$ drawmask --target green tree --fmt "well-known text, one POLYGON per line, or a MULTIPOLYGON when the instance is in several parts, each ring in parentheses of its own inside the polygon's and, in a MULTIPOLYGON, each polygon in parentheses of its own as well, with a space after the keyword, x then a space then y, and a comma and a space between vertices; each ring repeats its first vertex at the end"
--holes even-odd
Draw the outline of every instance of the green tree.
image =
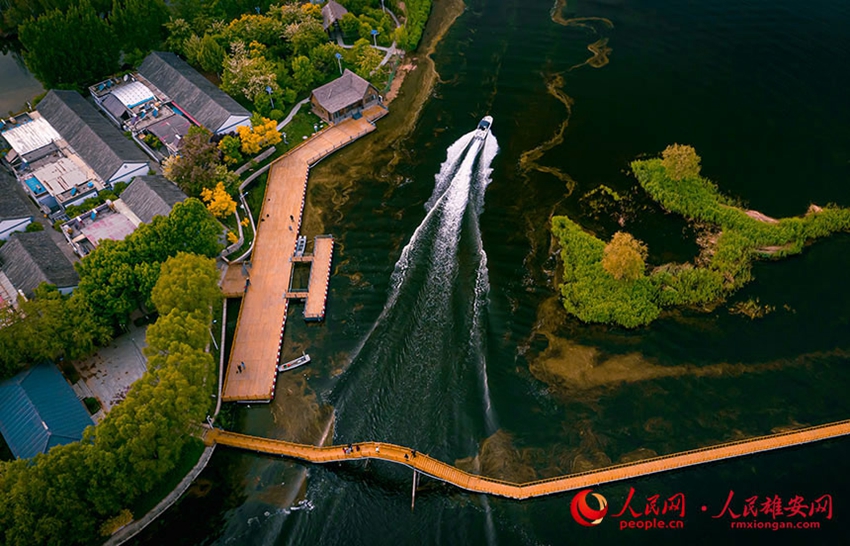
POLYGON ((181 252, 165 261, 162 265, 159 281, 152 292, 152 300, 160 314, 168 314, 175 310, 188 313, 197 309, 198 297, 214 306, 220 296, 220 291, 217 285, 219 276, 214 260, 195 254, 181 252))
POLYGON ((220 175, 216 168, 220 163, 217 145, 210 142, 211 134, 206 128, 192 126, 189 130, 182 143, 180 156, 173 156, 169 158, 164 166, 164 173, 167 178, 176 183, 189 196, 198 197, 204 188, 214 187, 220 175))
POLYGON ((349 12, 344 15, 340 21, 340 28, 345 36, 351 38, 358 36, 359 32, 360 22, 356 16, 349 12))
POLYGON ((299 93, 307 91, 311 89, 317 77, 317 73, 309 57, 301 55, 293 58, 291 62, 292 72, 292 78, 295 88, 299 93))
MULTIPOLYGON (((36 18, 50 10, 57 9, 64 12, 77 3, 76 0, 54 0, 50 1, 36 0, 3 0, 0 4, 0 35, 9 36, 17 34, 19 25, 21 25, 29 19, 36 18)), ((112 0, 91 0, 96 12, 101 13, 108 12, 112 0)))
POLYGON ((197 63, 204 71, 218 74, 222 71, 222 66, 226 53, 223 47, 209 34, 205 34, 200 41, 197 53, 197 63))
POLYGON ((309 57, 317 71, 321 74, 320 80, 333 76, 339 76, 339 66, 335 55, 339 53, 344 55, 345 50, 336 43, 326 42, 312 49, 309 55, 309 57))
POLYGON ((237 164, 243 162, 243 157, 240 151, 241 141, 236 137, 231 135, 227 135, 219 142, 218 147, 222 154, 225 162, 229 164, 237 164))
POLYGON ((165 24, 169 18, 168 8, 162 0, 113 0, 112 12, 109 19, 122 47, 125 52, 137 49, 144 53, 159 47, 165 36, 165 24))
POLYGON ((621 280, 633 281, 643 276, 645 272, 645 260, 647 253, 647 248, 643 243, 635 239, 631 234, 624 232, 617 232, 605 248, 603 253, 602 264, 603 268, 616 279, 621 280))
POLYGON ((354 45, 350 51, 350 56, 353 56, 353 63, 355 66, 355 72, 365 79, 369 79, 373 71, 376 70, 383 57, 380 51, 374 49, 368 40, 361 38, 354 45))
POLYGON ((180 18, 175 19, 171 18, 168 22, 164 24, 167 34, 165 45, 167 49, 182 55, 187 56, 186 47, 187 41, 195 34, 190 24, 186 19, 180 18))
POLYGON ((284 36, 291 45, 294 55, 307 55, 315 47, 328 41, 328 37, 323 28, 321 23, 313 19, 308 19, 300 23, 288 26, 284 32, 284 36))
POLYGON ((237 41, 242 41, 246 43, 257 42, 270 48, 278 45, 283 32, 284 26, 278 19, 267 15, 249 14, 245 14, 229 23, 224 34, 225 43, 231 43, 237 41))
POLYGON ((233 95, 240 95, 253 102, 267 93, 267 87, 271 88, 273 93, 279 91, 276 74, 277 70, 276 64, 268 60, 264 56, 265 48, 261 44, 253 43, 250 48, 243 42, 238 41, 231 44, 231 53, 224 58, 221 89, 233 95))
POLYGON ((20 26, 19 38, 24 48, 24 58, 31 71, 46 87, 72 87, 81 88, 112 73, 117 69, 120 49, 116 36, 108 22, 100 18, 89 0, 81 0, 79 4, 71 6, 66 13, 56 10, 49 11, 35 19, 31 19, 20 26))
MULTIPOLYGON (((113 409, 101 423, 85 431, 83 441, 53 448, 50 452, 28 461, 0 462, 0 536, 3 544, 20 545, 76 546, 100 543, 103 539, 97 534, 104 522, 111 519, 141 495, 163 485, 162 479, 174 469, 181 455, 190 442, 198 442, 191 436, 210 409, 215 367, 211 355, 205 351, 212 317, 210 308, 219 301, 214 261, 182 252, 167 261, 156 290, 162 309, 169 309, 148 331, 149 370, 133 386, 125 400, 113 409), (185 293, 171 295, 162 285, 182 287, 185 293)), ((46 300, 53 296, 41 294, 46 300)))

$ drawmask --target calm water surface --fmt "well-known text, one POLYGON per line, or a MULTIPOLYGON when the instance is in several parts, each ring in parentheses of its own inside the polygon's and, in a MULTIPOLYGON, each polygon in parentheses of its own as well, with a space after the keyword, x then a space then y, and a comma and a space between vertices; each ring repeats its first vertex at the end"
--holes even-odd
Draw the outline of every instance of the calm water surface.
POLYGON ((7 116, 9 112, 16 113, 26 108, 26 101, 30 100, 43 91, 41 84, 29 73, 19 56, 11 52, 0 55, 0 116, 7 116))
MULTIPOLYGON (((696 253, 693 230, 648 202, 627 172, 628 161, 676 142, 693 144, 703 158, 704 173, 752 208, 777 217, 802 214, 811 203, 850 206, 850 31, 850 5, 845 0, 680 2, 672 0, 570 1, 555 23, 549 1, 472 0, 434 55, 442 80, 403 149, 406 160, 388 173, 383 165, 355 183, 346 203, 323 215, 325 230, 340 237, 326 323, 311 328, 292 320, 287 327, 287 356, 307 349, 313 357, 309 376, 282 376, 273 405, 240 409, 238 428, 248 433, 312 441, 326 431, 338 442, 382 440, 404 443, 446 461, 467 464, 485 447, 477 462, 486 473, 527 480, 804 425, 850 418, 850 289, 850 236, 839 235, 813 245, 799 257, 755 266, 755 280, 732 300, 755 298, 777 310, 757 322, 729 314, 727 306, 708 313, 681 310, 635 332, 578 324, 552 306, 554 270, 547 225, 550 214, 569 214, 605 238, 618 228, 611 213, 624 212, 627 229, 649 244, 651 261, 688 260, 696 253), (629 198, 627 207, 593 218, 583 196, 603 183, 629 198), (462 139, 487 112, 496 118, 488 150, 467 149, 462 139), (600 373, 572 379, 539 371, 574 369, 592 353, 600 373), (606 38, 610 63, 582 64, 592 55, 586 46, 606 38), (536 167, 520 160, 524 152, 545 145, 536 167), (566 121, 563 141, 551 140, 566 121)), ((221 449, 186 498, 146 531, 138 544, 565 544, 577 542, 660 544, 736 542, 835 544, 845 542, 850 490, 845 439, 598 488, 619 511, 632 485, 638 510, 651 495, 687 497, 685 530, 619 531, 612 517, 593 529, 579 527, 569 515, 570 494, 520 503, 469 495, 424 478, 410 511, 411 472, 380 463, 319 467, 221 449), (818 531, 730 531, 728 519, 713 519, 733 489, 739 513, 744 497, 833 495, 835 516, 818 531), (304 510, 290 508, 304 498, 304 510)), ((361 159, 357 144, 315 169, 318 176, 344 172, 361 159)))

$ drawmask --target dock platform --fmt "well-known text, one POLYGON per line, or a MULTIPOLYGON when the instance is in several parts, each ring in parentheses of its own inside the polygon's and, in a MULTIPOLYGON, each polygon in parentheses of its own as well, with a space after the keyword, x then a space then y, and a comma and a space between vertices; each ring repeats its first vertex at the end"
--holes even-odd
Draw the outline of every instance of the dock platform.
MULTIPOLYGON (((226 402, 270 402, 273 398, 289 302, 286 296, 290 283, 293 257, 300 229, 310 167, 334 151, 375 130, 375 126, 370 121, 379 113, 370 113, 359 120, 349 119, 325 129, 275 161, 270 168, 262 210, 258 218, 256 234, 249 273, 240 288, 235 272, 228 278, 229 270, 224 277, 230 293, 242 293, 243 297, 222 392, 222 400, 226 402), (245 288, 248 278, 251 283, 245 288)), ((332 239, 327 251, 327 265, 318 269, 324 269, 325 281, 315 286, 326 295, 332 245, 332 239)), ((308 297, 309 312, 324 314, 325 300, 318 297, 320 305, 312 305, 308 297)), ((316 250, 313 267, 324 263, 316 250)), ((310 287, 314 286, 311 270, 310 287)))
POLYGON ((311 266, 307 297, 304 312, 304 318, 308 321, 319 321, 324 320, 333 251, 334 239, 330 236, 320 236, 315 239, 313 258, 311 266))

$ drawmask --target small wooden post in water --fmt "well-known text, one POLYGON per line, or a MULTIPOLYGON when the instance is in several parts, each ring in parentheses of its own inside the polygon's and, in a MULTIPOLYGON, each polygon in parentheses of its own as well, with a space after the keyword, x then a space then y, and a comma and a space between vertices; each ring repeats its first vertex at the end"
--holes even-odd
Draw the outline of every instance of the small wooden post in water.
POLYGON ((412 490, 411 511, 415 510, 414 509, 415 501, 415 494, 417 482, 417 471, 418 470, 414 469, 413 476, 412 486, 412 490))

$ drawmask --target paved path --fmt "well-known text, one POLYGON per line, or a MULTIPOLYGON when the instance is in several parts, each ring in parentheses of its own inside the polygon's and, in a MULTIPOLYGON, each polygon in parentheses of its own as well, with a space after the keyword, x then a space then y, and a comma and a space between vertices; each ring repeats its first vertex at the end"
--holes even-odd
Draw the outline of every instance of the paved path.
POLYGON ((289 124, 294 117, 298 112, 303 105, 309 103, 310 99, 309 97, 297 103, 293 107, 290 111, 288 115, 282 121, 278 123, 277 128, 278 131, 282 130, 287 124, 289 124))
POLYGON ((797 445, 850 435, 850 420, 838 422, 697 449, 575 474, 520 484, 485 477, 468 473, 421 453, 414 453, 410 448, 381 442, 365 442, 354 444, 352 451, 343 446, 319 447, 251 436, 214 429, 206 429, 203 440, 209 445, 220 444, 258 452, 281 455, 316 463, 322 463, 366 459, 380 459, 404 465, 434 478, 454 485, 467 491, 511 498, 520 500, 554 494, 681 468, 797 445))
POLYGON ((291 269, 289 260, 293 255, 302 217, 309 168, 327 155, 375 129, 371 121, 385 112, 384 108, 374 107, 376 111, 368 110, 360 120, 349 119, 321 131, 274 162, 270 170, 262 211, 257 222, 257 228, 248 276, 250 285, 243 299, 224 385, 223 401, 268 402, 273 398, 288 306, 285 294, 290 284, 291 269))
POLYGON ((173 491, 142 518, 132 522, 115 533, 104 543, 104 546, 118 546, 130 540, 143 530, 160 515, 173 505, 186 491, 205 467, 213 453, 215 446, 207 446, 201 456, 197 464, 193 468, 183 479, 173 491))

